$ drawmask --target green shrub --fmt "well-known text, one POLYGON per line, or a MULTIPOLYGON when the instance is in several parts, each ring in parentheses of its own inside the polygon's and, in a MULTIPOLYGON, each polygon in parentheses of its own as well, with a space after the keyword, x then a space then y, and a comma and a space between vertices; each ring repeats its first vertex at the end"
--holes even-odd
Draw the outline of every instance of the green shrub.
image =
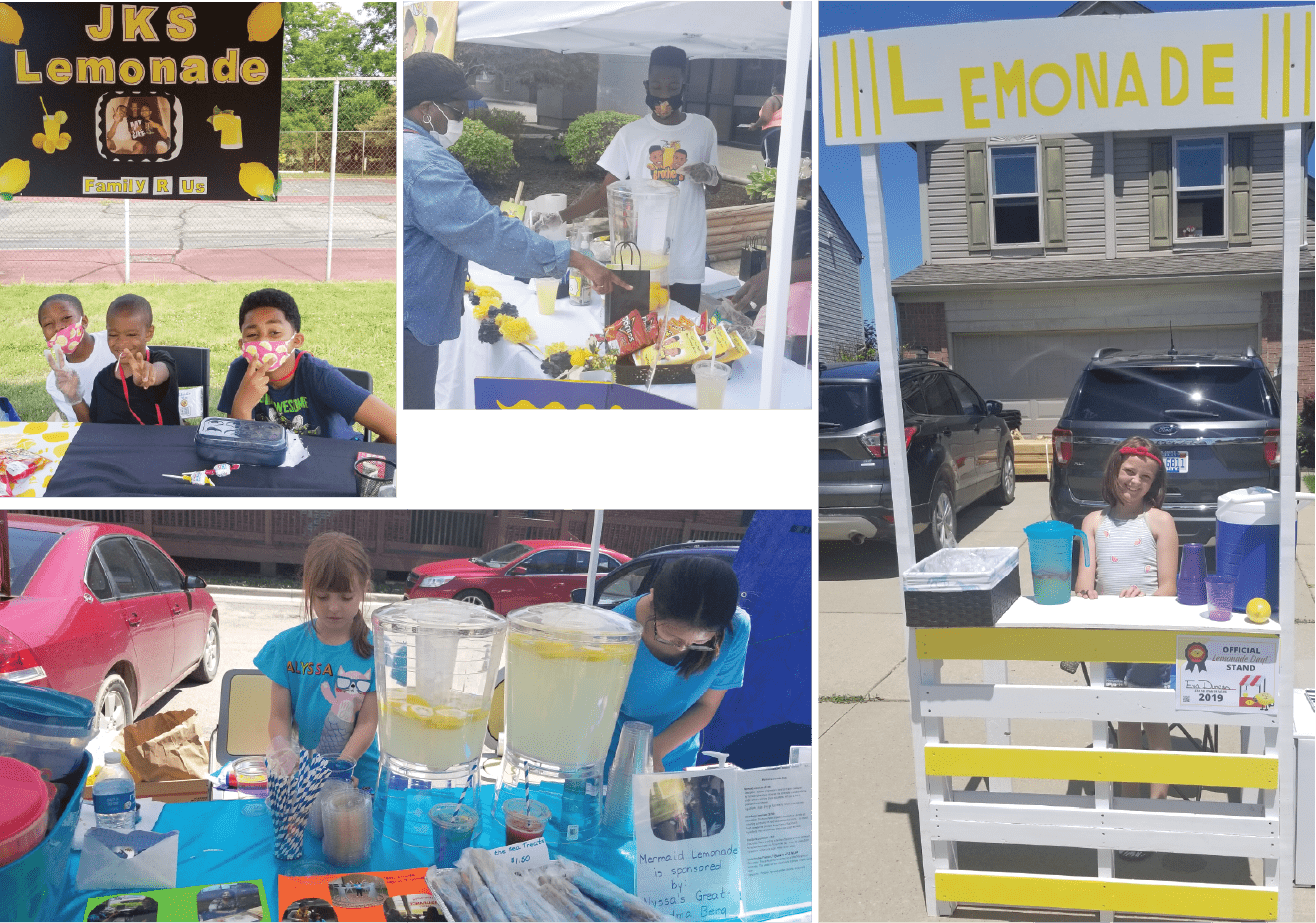
POLYGON ((637 120, 640 116, 611 111, 600 111, 585 114, 574 120, 568 128, 562 146, 563 152, 578 171, 584 172, 594 166, 619 129, 625 124, 637 120))
POLYGON ((775 200, 776 168, 764 167, 757 170, 752 171, 747 175, 748 183, 746 190, 746 196, 752 201, 761 200, 775 200))
POLYGON ((520 111, 486 108, 479 108, 469 110, 470 117, 481 122, 496 132, 510 139, 514 144, 519 141, 525 127, 525 117, 520 111))
POLYGON ((461 163, 473 181, 499 182, 519 167, 513 153, 513 142, 474 119, 467 119, 461 138, 448 149, 461 163))

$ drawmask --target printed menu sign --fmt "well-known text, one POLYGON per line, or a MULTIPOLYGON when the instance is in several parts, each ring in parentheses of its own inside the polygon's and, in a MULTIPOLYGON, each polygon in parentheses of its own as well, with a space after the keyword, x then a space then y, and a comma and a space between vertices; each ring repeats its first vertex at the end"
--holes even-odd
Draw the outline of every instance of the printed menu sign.
POLYGON ((0 127, 0 199, 28 196, 161 199, 271 200, 277 195, 283 25, 280 3, 202 3, 184 4, 13 3, 0 9, 0 127))
POLYGON ((728 920, 765 911, 809 907, 812 888, 812 766, 806 763, 747 770, 730 767, 702 767, 679 773, 636 774, 633 784, 636 849, 636 893, 655 908, 681 920, 728 920))
POLYGON ((1179 709, 1221 712, 1246 712, 1269 709, 1275 704, 1277 651, 1277 639, 1218 635, 1179 635, 1177 641, 1177 692, 1179 709))

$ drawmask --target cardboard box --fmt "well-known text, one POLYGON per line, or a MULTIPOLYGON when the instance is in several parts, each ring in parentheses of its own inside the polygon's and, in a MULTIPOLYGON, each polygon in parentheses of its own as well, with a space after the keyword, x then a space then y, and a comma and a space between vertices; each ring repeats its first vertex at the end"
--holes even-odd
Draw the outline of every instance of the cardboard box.
MULTIPOLYGON (((206 778, 198 779, 178 780, 159 782, 138 782, 136 786, 136 796, 140 799, 150 798, 156 801, 168 803, 210 801, 210 780, 206 778)), ((89 801, 92 796, 92 786, 90 782, 84 788, 83 798, 89 801)))

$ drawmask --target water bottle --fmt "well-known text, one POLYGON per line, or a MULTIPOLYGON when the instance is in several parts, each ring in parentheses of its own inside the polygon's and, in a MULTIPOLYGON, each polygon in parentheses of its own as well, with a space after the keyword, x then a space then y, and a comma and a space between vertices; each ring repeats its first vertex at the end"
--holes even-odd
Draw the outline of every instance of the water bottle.
MULTIPOLYGON (((589 305, 592 300, 592 283, 578 270, 572 267, 568 273, 568 300, 571 305, 589 305)), ((587 256, 590 255, 588 228, 582 224, 573 229, 571 240, 573 249, 578 251, 587 256)))
POLYGON ((122 765, 120 753, 112 751, 106 754, 105 763, 93 786, 93 803, 97 826, 122 832, 134 830, 136 823, 135 781, 122 765))

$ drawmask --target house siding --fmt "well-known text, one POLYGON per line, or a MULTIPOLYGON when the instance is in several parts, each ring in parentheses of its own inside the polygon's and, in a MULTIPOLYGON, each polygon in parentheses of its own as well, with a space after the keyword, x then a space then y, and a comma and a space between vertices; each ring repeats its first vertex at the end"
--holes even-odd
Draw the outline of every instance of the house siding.
POLYGON ((818 355, 822 361, 833 360, 838 348, 862 346, 864 342, 862 295, 859 272, 860 256, 850 235, 826 200, 820 196, 824 204, 818 210, 817 270, 818 336, 818 355))

